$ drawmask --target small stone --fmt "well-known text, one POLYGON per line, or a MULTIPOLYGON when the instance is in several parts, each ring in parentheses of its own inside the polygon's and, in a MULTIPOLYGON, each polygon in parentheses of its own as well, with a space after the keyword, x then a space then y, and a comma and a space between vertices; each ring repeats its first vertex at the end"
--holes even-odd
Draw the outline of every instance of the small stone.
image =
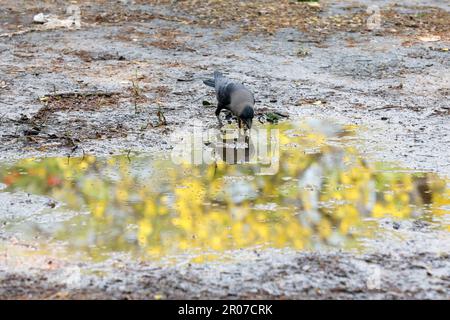
POLYGON ((44 24, 47 20, 47 19, 43 13, 38 13, 40 14, 36 14, 33 18, 33 22, 37 24, 44 24))
POLYGON ((56 203, 52 201, 48 202, 47 205, 51 208, 55 208, 56 207, 56 203))

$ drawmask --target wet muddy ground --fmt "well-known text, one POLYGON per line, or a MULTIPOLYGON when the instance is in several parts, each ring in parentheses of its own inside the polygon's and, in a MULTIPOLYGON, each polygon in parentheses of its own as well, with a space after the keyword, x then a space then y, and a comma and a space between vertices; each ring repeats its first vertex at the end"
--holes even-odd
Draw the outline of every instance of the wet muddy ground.
MULTIPOLYGON (((449 75, 449 6, 447 1, 410 1, 397 6, 390 1, 321 2, 317 4, 264 1, 241 6, 238 11, 214 1, 200 7, 193 1, 146 3, 138 1, 95 2, 80 1, 81 29, 55 28, 33 23, 33 16, 41 12, 65 17, 66 4, 61 1, 32 3, 3 0, 0 15, 0 160, 3 168, 15 165, 24 159, 58 157, 65 159, 87 156, 105 157, 166 154, 174 148, 177 134, 190 132, 196 119, 206 128, 217 128, 213 92, 201 82, 217 69, 232 78, 241 80, 255 92, 257 115, 278 111, 289 116, 289 120, 322 119, 342 125, 356 125, 357 142, 352 145, 362 157, 377 162, 395 163, 414 172, 433 172, 446 182, 450 174, 449 75), (367 30, 367 6, 379 5, 381 27, 367 30)), ((153 261, 125 254, 109 255, 108 259, 62 258, 57 249, 50 254, 25 237, 18 237, 8 228, 12 219, 48 224, 49 217, 40 213, 55 210, 50 216, 56 223, 80 214, 77 210, 57 211, 67 201, 47 192, 32 192, 21 188, 0 193, 1 223, 0 298, 142 298, 159 299, 182 298, 427 298, 448 299, 450 291, 450 273, 448 219, 438 222, 444 229, 417 218, 400 220, 386 217, 375 222, 383 236, 367 238, 363 250, 341 248, 304 251, 294 247, 231 247, 216 257, 198 262, 192 256, 176 254, 176 259, 153 261)), ((448 186, 443 195, 448 200, 448 186)))

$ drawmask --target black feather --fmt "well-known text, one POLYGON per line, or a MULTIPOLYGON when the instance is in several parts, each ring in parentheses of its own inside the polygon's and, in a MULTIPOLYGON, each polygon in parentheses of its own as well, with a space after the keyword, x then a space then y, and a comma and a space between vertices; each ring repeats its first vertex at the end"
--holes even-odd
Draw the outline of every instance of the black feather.
POLYGON ((204 80, 203 83, 208 86, 213 87, 215 87, 215 80, 213 79, 206 79, 208 80, 204 80))

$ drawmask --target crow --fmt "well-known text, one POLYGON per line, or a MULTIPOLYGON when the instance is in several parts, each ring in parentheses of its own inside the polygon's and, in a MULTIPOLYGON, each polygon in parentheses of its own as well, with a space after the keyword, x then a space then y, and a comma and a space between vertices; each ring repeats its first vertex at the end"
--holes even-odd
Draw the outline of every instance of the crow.
POLYGON ((243 84, 234 82, 222 75, 223 74, 215 70, 214 75, 214 79, 203 80, 206 85, 215 88, 218 104, 217 108, 215 112, 217 118, 220 126, 223 126, 219 115, 220 115, 221 110, 226 109, 232 112, 238 119, 239 128, 242 128, 242 123, 245 125, 244 129, 251 129, 253 117, 254 117, 254 111, 253 107, 255 103, 254 97, 251 91, 248 90, 243 84))

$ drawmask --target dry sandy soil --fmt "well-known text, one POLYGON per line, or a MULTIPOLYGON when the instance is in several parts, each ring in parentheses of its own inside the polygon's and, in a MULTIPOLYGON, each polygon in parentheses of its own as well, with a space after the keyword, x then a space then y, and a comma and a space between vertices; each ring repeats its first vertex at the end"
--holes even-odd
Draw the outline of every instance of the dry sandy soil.
MULTIPOLYGON (((241 80, 255 92, 258 113, 278 109, 294 119, 313 116, 362 127, 360 135, 367 142, 359 148, 362 153, 380 160, 395 161, 409 168, 436 172, 444 176, 450 176, 450 101, 450 4, 443 0, 421 1, 407 0, 398 5, 391 1, 320 1, 320 6, 292 1, 252 1, 239 5, 227 5, 220 1, 176 1, 78 1, 81 11, 81 29, 53 28, 33 23, 33 16, 41 12, 65 18, 65 1, 21 1, 3 0, 0 7, 0 160, 8 162, 23 158, 90 154, 101 155, 160 151, 172 148, 168 137, 176 130, 187 130, 195 118, 212 127, 217 125, 213 110, 202 105, 203 100, 214 102, 213 92, 201 83, 215 70, 221 70, 232 78, 241 80), (379 8, 381 26, 370 31, 366 25, 379 8), (367 13, 367 8, 375 4, 379 6, 367 13)), ((312 253, 270 249, 233 252, 234 261, 226 264, 210 262, 198 265, 185 264, 165 267, 128 260, 98 264, 80 263, 78 267, 92 271, 75 287, 65 285, 57 268, 49 268, 47 260, 12 267, 0 259, 0 299, 55 298, 138 298, 284 298, 344 298, 415 298, 448 299, 450 295, 450 236, 406 222, 395 232, 410 240, 401 242, 390 239, 376 240, 364 255, 342 252, 312 253), (374 267, 381 268, 381 288, 371 288, 367 282, 374 267)), ((32 199, 27 204, 30 211, 41 205, 42 199, 32 199)), ((392 223, 386 220, 385 227, 392 228, 392 223)), ((9 197, 0 208, 8 206, 9 197)))

